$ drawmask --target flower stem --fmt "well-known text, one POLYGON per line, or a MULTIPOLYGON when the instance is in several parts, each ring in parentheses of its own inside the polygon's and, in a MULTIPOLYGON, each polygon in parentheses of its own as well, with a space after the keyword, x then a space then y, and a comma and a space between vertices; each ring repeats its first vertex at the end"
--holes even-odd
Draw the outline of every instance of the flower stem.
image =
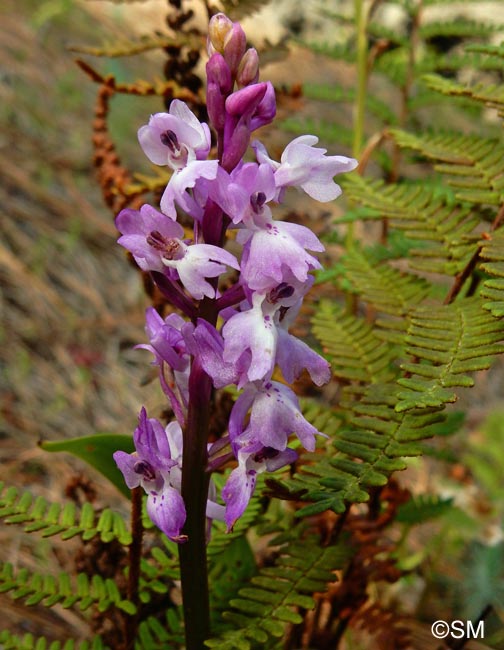
MULTIPOLYGON (((186 520, 183 532, 188 536, 187 542, 179 546, 179 553, 185 626, 186 650, 204 650, 204 640, 208 638, 210 631, 209 596, 206 551, 206 508, 210 475, 206 471, 208 458, 207 443, 212 392, 212 382, 201 366, 199 359, 194 357, 189 380, 189 399, 186 428, 184 434, 182 469, 182 495, 186 509, 186 520)), ((217 313, 215 301, 205 298, 200 304, 198 315, 215 324, 217 313)))
MULTIPOLYGON (((132 488, 131 495, 131 502, 132 506, 131 513, 132 542, 129 548, 128 567, 128 579, 127 594, 128 598, 138 609, 139 603, 139 592, 140 564, 141 560, 143 531, 142 516, 142 495, 143 491, 140 487, 132 488)), ((138 613, 132 616, 127 616, 125 620, 125 646, 126 650, 132 649, 135 641, 138 621, 138 613)))

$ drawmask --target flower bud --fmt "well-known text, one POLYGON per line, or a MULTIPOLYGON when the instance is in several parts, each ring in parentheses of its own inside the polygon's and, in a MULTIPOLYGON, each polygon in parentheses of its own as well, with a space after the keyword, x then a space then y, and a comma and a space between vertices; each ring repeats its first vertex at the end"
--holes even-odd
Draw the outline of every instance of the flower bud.
POLYGON ((240 62, 237 73, 236 78, 238 85, 243 87, 257 82, 259 77, 259 59, 258 54, 255 48, 248 48, 240 62))
POLYGON ((224 43, 227 35, 233 27, 233 23, 224 13, 218 13, 212 17, 209 23, 209 29, 208 33, 209 41, 216 51, 222 54, 224 50, 224 43))
POLYGON ((275 91, 271 82, 266 82, 266 90, 252 117, 250 125, 251 131, 253 131, 260 127, 270 123, 274 118, 276 114, 276 104, 275 91))
POLYGON ((221 54, 215 53, 209 60, 206 66, 207 76, 207 109, 210 120, 217 131, 223 130, 225 119, 225 102, 227 95, 232 91, 232 84, 231 73, 227 64, 221 54))
POLYGON ((232 23, 232 29, 227 32, 224 41, 223 55, 230 68, 234 77, 236 75, 240 62, 245 53, 246 47, 246 35, 239 23, 232 23))
POLYGON ((248 147, 250 139, 250 130, 249 126, 250 118, 246 116, 242 116, 236 123, 227 115, 225 127, 225 142, 224 151, 222 159, 222 166, 225 170, 229 171, 233 170, 236 166, 240 162, 248 147))
POLYGON ((237 116, 241 116, 247 114, 251 117, 263 99, 268 89, 268 83, 263 82, 258 84, 253 84, 232 93, 227 99, 225 104, 226 110, 230 115, 237 116))

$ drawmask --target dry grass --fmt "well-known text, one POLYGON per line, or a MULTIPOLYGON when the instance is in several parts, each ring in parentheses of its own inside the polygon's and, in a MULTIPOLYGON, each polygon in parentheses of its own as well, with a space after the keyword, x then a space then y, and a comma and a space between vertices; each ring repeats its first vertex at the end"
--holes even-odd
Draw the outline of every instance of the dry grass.
MULTIPOLYGON (((91 123, 95 89, 74 64, 64 43, 91 40, 96 24, 80 10, 73 6, 43 23, 35 21, 43 3, 4 1, 0 8, 0 274, 1 281, 0 330, 1 447, 2 479, 57 502, 68 484, 84 467, 65 455, 50 455, 37 448, 39 438, 54 439, 90 434, 99 431, 131 432, 142 398, 155 410, 159 403, 139 386, 150 361, 145 353, 131 351, 132 346, 143 339, 143 312, 146 302, 138 276, 128 264, 122 249, 115 244, 116 233, 111 216, 103 205, 91 165, 91 123)), ((3 527, 0 532, 0 560, 44 572, 56 572, 61 568, 71 569, 77 543, 61 544, 56 537, 46 540, 24 534, 18 527, 3 527)), ((3 594, 0 604, 11 631, 45 635, 50 639, 85 638, 87 626, 78 614, 56 607, 49 612, 44 608, 27 609, 3 594)), ((122 500, 103 478, 92 473, 100 495, 98 502, 121 506, 122 500)))

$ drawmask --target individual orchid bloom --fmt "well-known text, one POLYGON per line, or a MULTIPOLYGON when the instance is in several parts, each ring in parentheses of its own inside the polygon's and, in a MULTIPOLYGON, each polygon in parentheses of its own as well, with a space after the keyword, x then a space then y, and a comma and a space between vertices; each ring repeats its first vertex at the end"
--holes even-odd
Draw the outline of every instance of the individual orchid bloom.
POLYGON ((119 244, 131 252, 138 266, 145 271, 160 270, 164 269, 163 256, 169 248, 168 242, 183 237, 184 233, 182 226, 164 215, 146 203, 139 211, 127 208, 121 211, 116 218, 115 222, 117 228, 122 235, 118 240, 119 244))
POLYGON ((180 470, 177 459, 173 457, 172 446, 181 433, 180 426, 175 422, 170 423, 165 430, 158 420, 147 418, 146 409, 142 408, 139 417, 139 424, 134 433, 135 452, 131 455, 119 450, 112 455, 118 467, 123 474, 127 486, 131 489, 141 486, 148 495, 147 502, 147 511, 152 521, 173 541, 180 543, 186 541, 186 536, 181 533, 186 517, 185 505, 180 494, 180 470))
POLYGON ((291 274, 300 282, 307 282, 309 271, 322 268, 317 259, 305 250, 322 251, 326 249, 312 231, 303 226, 293 223, 271 220, 262 227, 255 226, 251 229, 241 230, 237 236, 237 241, 245 244, 242 255, 241 266, 242 277, 249 288, 262 293, 266 293, 283 282, 285 277, 291 274))
POLYGON ((292 311, 295 317, 302 299, 298 293, 296 298, 296 287, 283 282, 266 295, 252 294, 253 307, 246 300, 242 304, 242 311, 230 309, 220 314, 226 321, 223 330, 223 337, 212 325, 201 319, 192 333, 193 347, 191 353, 198 356, 205 371, 212 378, 215 388, 221 388, 227 385, 234 384, 241 388, 250 381, 263 380, 270 376, 276 362, 279 366, 289 384, 299 377, 303 369, 307 369, 316 385, 321 385, 330 379, 330 365, 314 351, 301 341, 287 332, 287 328, 293 319, 286 318, 292 311))
POLYGON ((255 489, 257 476, 265 471, 272 472, 296 461, 298 456, 294 450, 287 448, 282 451, 262 446, 258 443, 251 443, 239 448, 237 455, 238 465, 231 473, 222 491, 222 498, 226 504, 225 519, 228 532, 232 530, 235 523, 241 516, 245 510, 255 489))
POLYGON ((239 264, 233 255, 219 247, 207 244, 196 244, 188 245, 177 239, 173 239, 168 242, 168 247, 163 255, 162 261, 165 266, 176 269, 181 283, 195 299, 199 300, 206 296, 213 299, 216 295, 216 290, 205 278, 217 277, 226 271, 226 266, 239 270, 239 264))
POLYGON ((254 293, 252 300, 252 308, 235 314, 227 321, 222 330, 224 345, 223 358, 224 362, 237 363, 245 352, 250 352, 250 363, 245 376, 239 383, 239 387, 247 381, 261 380, 271 376, 274 367, 277 343, 277 329, 274 319, 274 314, 280 307, 267 301, 265 295, 254 293))
POLYGON ((195 160, 205 160, 210 150, 211 142, 211 137, 208 125, 200 122, 184 102, 175 98, 170 105, 169 112, 157 113, 151 116, 148 124, 141 127, 138 132, 138 138, 141 146, 148 158, 156 165, 166 165, 175 171, 179 171, 195 160))
POLYGON ((199 178, 213 179, 217 176, 218 160, 206 160, 211 147, 211 137, 208 125, 200 122, 184 102, 176 99, 171 102, 168 113, 158 113, 151 116, 148 124, 141 127, 138 132, 138 138, 141 146, 148 158, 156 165, 164 165, 170 167, 174 172, 161 199, 161 210, 172 219, 176 219, 175 203, 189 213, 200 210, 187 190, 195 187, 199 178))
MULTIPOLYGON (((156 418, 148 418, 144 407, 139 415, 139 423, 134 433, 135 452, 131 454, 119 450, 112 455, 123 476, 128 487, 132 489, 141 486, 147 494, 147 513, 154 524, 174 542, 181 543, 187 541, 187 536, 181 533, 186 517, 186 509, 181 495, 183 438, 180 426, 177 422, 170 422, 165 429, 156 418)), ((208 519, 224 520, 224 507, 215 501, 215 486, 211 485, 206 511, 208 519)))
POLYGON ((248 384, 233 406, 229 422, 229 434, 232 445, 247 443, 259 443, 263 446, 282 451, 286 449, 289 436, 294 433, 308 451, 313 451, 315 447, 315 434, 323 435, 304 418, 300 410, 298 399, 293 391, 285 385, 278 382, 268 380, 263 383, 257 382, 248 384), (247 413, 250 409, 250 419, 245 427, 247 413))
POLYGON ((327 149, 313 147, 319 141, 315 135, 304 135, 296 138, 289 143, 282 154, 280 164, 270 158, 264 145, 257 140, 252 143, 258 163, 268 163, 275 172, 275 182, 279 192, 280 200, 285 187, 296 186, 302 189, 311 197, 322 202, 327 202, 336 199, 342 192, 340 186, 333 182, 333 178, 338 174, 351 171, 357 166, 358 162, 354 159, 343 156, 326 156, 327 149))
POLYGON ((181 238, 184 232, 180 224, 171 220, 148 205, 143 205, 140 212, 129 209, 123 210, 116 219, 116 224, 122 235, 117 241, 132 253, 138 265, 145 271, 160 270, 168 268, 175 269, 181 282, 193 297, 198 300, 206 296, 213 298, 216 294, 215 289, 204 279, 215 277, 223 273, 228 266, 239 270, 239 264, 233 255, 216 246, 205 244, 187 245, 181 238))
POLYGON ((136 348, 146 349, 152 352, 155 357, 157 365, 166 362, 173 370, 180 371, 186 370, 189 364, 189 356, 186 345, 185 340, 181 331, 186 322, 182 317, 175 313, 171 313, 164 320, 155 309, 151 307, 146 310, 146 323, 145 330, 149 340, 149 344, 145 344, 137 345, 136 348))
POLYGON ((175 313, 169 314, 164 320, 154 308, 147 308, 146 313, 146 325, 145 329, 150 343, 137 345, 135 349, 145 349, 151 352, 155 359, 153 363, 159 367, 159 376, 161 387, 168 398, 175 416, 180 425, 184 426, 189 396, 188 391, 188 384, 190 369, 190 357, 182 331, 188 325, 182 317, 175 313))

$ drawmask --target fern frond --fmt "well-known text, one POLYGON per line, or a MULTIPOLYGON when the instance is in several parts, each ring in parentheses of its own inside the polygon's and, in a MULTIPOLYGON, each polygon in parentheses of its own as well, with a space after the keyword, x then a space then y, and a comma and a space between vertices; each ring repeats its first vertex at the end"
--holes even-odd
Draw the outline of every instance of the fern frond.
POLYGON ((367 31, 369 35, 376 39, 382 39, 387 41, 392 44, 400 46, 408 46, 408 40, 407 36, 396 29, 393 29, 382 24, 376 21, 370 21, 367 26, 367 31))
POLYGON ((118 83, 114 77, 110 75, 103 75, 87 62, 80 59, 76 59, 76 63, 85 73, 94 82, 106 85, 115 92, 141 96, 157 95, 163 97, 168 95, 182 100, 197 103, 201 103, 201 97, 188 89, 181 86, 173 79, 167 80, 157 79, 151 83, 141 79, 131 83, 118 83))
POLYGON ((490 240, 486 241, 482 247, 480 253, 481 258, 488 261, 480 266, 483 270, 493 277, 485 281, 481 290, 480 295, 490 301, 483 304, 483 308, 489 310, 494 317, 499 317, 504 316, 504 229, 502 228, 493 233, 490 240))
POLYGON ((354 174, 343 181, 344 189, 348 198, 369 208, 390 220, 390 226, 403 230, 408 238, 422 242, 423 247, 410 250, 411 258, 408 262, 413 269, 454 275, 462 270, 475 249, 475 244, 467 237, 479 223, 479 219, 471 213, 469 206, 450 202, 447 193, 437 195, 437 190, 418 184, 395 184, 385 185, 383 181, 366 179, 354 174))
POLYGON ((2 650, 109 650, 100 637, 95 637, 90 641, 77 642, 72 640, 68 640, 63 643, 56 641, 51 642, 42 636, 37 638, 30 634, 26 634, 21 637, 6 630, 0 632, 0 642, 2 650))
POLYGON ((233 611, 223 613, 224 618, 232 624, 235 629, 225 632, 221 637, 208 640, 204 643, 211 648, 220 648, 224 650, 249 650, 258 642, 263 648, 270 638, 282 638, 287 624, 298 624, 304 621, 297 608, 312 609, 314 605, 313 592, 324 593, 327 589, 327 584, 336 581, 334 571, 343 567, 352 552, 346 544, 330 547, 320 548, 318 537, 288 544, 281 548, 275 560, 274 566, 265 567, 250 581, 250 585, 240 590, 239 597, 230 601, 233 611))
MULTIPOLYGON (((356 96, 356 89, 324 84, 312 84, 308 83, 303 85, 303 93, 306 98, 333 103, 354 103, 356 96)), ((396 114, 390 107, 390 102, 385 101, 369 93, 366 98, 366 109, 373 115, 379 118, 385 124, 392 125, 398 123, 398 118, 396 114)))
POLYGON ((466 50, 470 52, 475 52, 491 56, 500 57, 498 58, 504 59, 504 43, 503 41, 500 45, 480 44, 472 44, 467 46, 466 50))
POLYGON ((138 641, 135 642, 134 650, 165 650, 168 648, 174 648, 183 647, 184 642, 183 616, 181 607, 174 607, 167 610, 164 624, 157 618, 150 616, 140 622, 138 629, 138 641))
POLYGON ((174 45, 179 46, 187 46, 192 48, 199 49, 201 45, 201 38, 193 34, 184 34, 179 31, 176 37, 172 37, 168 35, 142 36, 137 39, 132 38, 106 41, 96 46, 71 45, 67 48, 73 52, 99 57, 115 58, 118 57, 133 56, 150 50, 163 48, 174 45))
POLYGON ((82 612, 94 604, 101 613, 114 606, 130 614, 134 614, 136 609, 133 603, 123 599, 114 580, 102 578, 98 575, 94 575, 90 581, 87 575, 83 573, 77 574, 75 581, 66 573, 61 573, 56 577, 49 574, 31 573, 25 569, 20 569, 17 573, 9 562, 0 564, 0 593, 9 592, 13 599, 24 599, 27 606, 32 606, 41 603, 47 607, 51 607, 57 603, 66 609, 77 604, 82 612))
POLYGON ((494 22, 487 23, 473 20, 462 17, 458 17, 448 21, 437 21, 425 22, 419 26, 419 34, 422 39, 427 40, 437 37, 480 38, 482 39, 487 38, 495 33, 504 30, 504 25, 494 22))
POLYGON ((98 515, 91 504, 87 502, 83 505, 79 514, 74 503, 68 502, 63 506, 58 503, 50 503, 40 496, 35 499, 29 491, 20 492, 17 488, 12 487, 6 488, 3 482, 0 482, 0 517, 6 524, 22 524, 25 532, 40 532, 43 538, 59 534, 64 539, 69 539, 77 535, 81 535, 84 540, 88 540, 98 535, 105 543, 116 539, 123 545, 131 544, 131 534, 126 528, 123 517, 109 509, 105 509, 98 515))
POLYGON ((390 132, 400 147, 412 149, 431 159, 441 161, 433 166, 439 172, 451 176, 446 180, 452 187, 456 188, 456 198, 461 201, 499 205, 504 201, 504 145, 497 140, 488 139, 477 136, 462 136, 458 134, 449 133, 423 134, 419 136, 392 128, 390 132))
POLYGON ((433 519, 443 515, 453 507, 453 498, 443 498, 437 495, 432 495, 424 494, 412 498, 398 507, 396 518, 398 522, 410 525, 417 525, 433 519))
POLYGON ((317 54, 320 54, 339 61, 345 61, 352 64, 356 59, 356 55, 355 48, 349 47, 348 43, 328 44, 328 43, 313 41, 308 42, 304 41, 299 41, 300 44, 310 50, 317 54))
POLYGON ((362 319, 346 314, 342 308, 334 302, 324 301, 318 307, 317 312, 312 321, 314 334, 321 343, 324 353, 328 355, 331 362, 332 371, 335 376, 346 380, 372 383, 390 379, 390 367, 392 356, 390 347, 377 336, 371 326, 362 319))
POLYGON ((376 265, 357 250, 350 250, 343 256, 342 261, 346 277, 354 287, 359 296, 365 301, 370 303, 377 311, 397 317, 404 317, 413 305, 418 305, 428 294, 430 287, 426 281, 418 276, 402 272, 386 264, 376 265))
POLYGON ((406 339, 408 354, 415 358, 415 363, 404 363, 400 366, 409 376, 398 379, 398 384, 407 389, 398 393, 397 411, 426 407, 436 407, 457 400, 452 388, 473 386, 474 380, 468 373, 489 368, 493 356, 504 352, 504 326, 483 309, 479 298, 466 298, 449 305, 416 309, 412 315, 406 339))
POLYGON ((364 388, 356 386, 353 390, 358 400, 342 399, 341 407, 354 413, 347 426, 338 430, 332 445, 322 453, 308 453, 303 455, 297 471, 293 478, 278 482, 268 481, 267 486, 300 495, 297 500, 312 502, 295 513, 299 517, 312 515, 330 509, 338 513, 345 509, 345 504, 367 501, 370 488, 385 484, 391 473, 406 468, 404 458, 421 454, 423 450, 419 443, 443 430, 445 404, 456 400, 455 387, 472 385, 471 372, 489 367, 492 356, 504 352, 504 326, 483 309, 479 298, 464 298, 451 305, 412 309, 406 339, 408 352, 416 361, 403 363, 401 368, 407 374, 395 381, 373 383, 364 388))
POLYGON ((481 82, 470 86, 465 84, 450 80, 438 75, 431 74, 423 76, 423 82, 430 88, 446 95, 453 96, 463 96, 482 103, 491 108, 495 108, 500 116, 504 118, 504 85, 490 84, 481 82))
POLYGON ((329 143, 337 143, 341 146, 351 147, 352 135, 351 130, 346 126, 335 123, 331 121, 317 120, 310 118, 289 118, 284 120, 280 124, 281 128, 289 132, 297 134, 316 133, 322 141, 329 143))

